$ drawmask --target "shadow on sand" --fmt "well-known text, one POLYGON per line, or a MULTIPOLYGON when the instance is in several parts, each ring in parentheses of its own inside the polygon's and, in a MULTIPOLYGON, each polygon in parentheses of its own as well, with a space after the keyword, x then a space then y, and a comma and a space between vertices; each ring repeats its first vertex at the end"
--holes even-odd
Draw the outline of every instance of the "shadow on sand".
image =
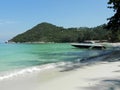
MULTIPOLYGON (((120 77, 116 77, 119 78, 119 79, 108 79, 102 80, 99 84, 95 84, 97 85, 90 87, 92 86, 83 88, 83 90, 120 90, 120 81, 120 77)), ((79 90, 79 89, 78 88, 78 90, 79 90)))
MULTIPOLYGON (((92 57, 86 58, 76 61, 66 63, 66 65, 58 67, 61 68, 60 72, 66 72, 74 70, 77 70, 79 68, 83 68, 87 66, 94 65, 100 63, 107 62, 106 64, 110 62, 113 62, 120 61, 120 50, 116 50, 118 51, 114 51, 101 54, 102 55, 92 57)), ((116 77, 115 79, 101 79, 101 81, 98 85, 97 83, 95 86, 86 87, 82 89, 85 90, 120 90, 120 77, 116 77)), ((118 71, 113 71, 113 73, 116 72, 114 73, 119 73, 120 71, 120 70, 116 70, 118 71)), ((118 67, 120 67, 119 65, 118 67)), ((79 90, 79 86, 78 89, 79 90)))
POLYGON ((104 53, 97 56, 95 56, 87 58, 80 59, 75 61, 76 60, 69 62, 68 62, 64 65, 63 66, 59 66, 59 68, 61 68, 60 72, 66 72, 78 69, 79 68, 84 68, 82 67, 93 65, 104 62, 108 62, 106 63, 113 62, 120 61, 120 50, 115 50, 117 51, 108 51, 104 53))

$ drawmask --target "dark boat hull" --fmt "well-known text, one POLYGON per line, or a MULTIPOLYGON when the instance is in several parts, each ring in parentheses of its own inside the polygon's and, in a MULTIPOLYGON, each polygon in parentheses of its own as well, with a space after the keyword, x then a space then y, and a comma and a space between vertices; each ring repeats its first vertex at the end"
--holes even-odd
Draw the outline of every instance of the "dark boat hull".
POLYGON ((94 49, 105 49, 105 46, 101 45, 93 44, 70 44, 73 46, 79 48, 94 49))

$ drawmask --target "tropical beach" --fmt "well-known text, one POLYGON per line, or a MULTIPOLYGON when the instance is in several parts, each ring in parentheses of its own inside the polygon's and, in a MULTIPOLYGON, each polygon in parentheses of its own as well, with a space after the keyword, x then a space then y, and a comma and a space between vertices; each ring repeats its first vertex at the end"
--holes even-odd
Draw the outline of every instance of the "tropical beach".
MULTIPOLYGON (((10 68, 11 66, 7 67, 9 68, 8 70, 4 67, 0 74, 0 88, 3 90, 53 90, 102 90, 109 90, 113 89, 115 90, 119 90, 119 79, 120 71, 119 73, 120 68, 120 64, 119 60, 120 52, 118 46, 119 48, 119 43, 115 46, 113 42, 111 45, 112 45, 117 48, 102 50, 95 50, 81 49, 77 49, 73 47, 69 44, 65 44, 61 43, 61 44, 34 44, 16 44, 12 44, 12 46, 8 45, 7 44, 5 48, 9 46, 9 50, 10 48, 11 50, 14 45, 14 52, 16 48, 20 55, 20 52, 23 53, 23 51, 32 55, 31 59, 32 61, 32 57, 38 53, 42 52, 41 53, 42 55, 46 54, 49 55, 51 54, 48 59, 44 58, 45 59, 47 59, 43 61, 48 61, 49 59, 49 63, 44 64, 38 65, 38 64, 42 61, 39 61, 39 63, 36 63, 32 65, 30 63, 30 66, 22 67, 23 66, 17 64, 19 67, 9 70, 10 68), (42 54, 45 49, 41 48, 40 52, 38 52, 41 46, 45 47, 49 46, 50 54, 46 51, 47 53, 42 54), (56 50, 51 53, 52 47, 56 47, 57 51, 56 53, 56 50), (34 48, 35 49, 34 53, 36 54, 31 53, 31 47, 34 48), (25 48, 20 50, 19 51, 18 46, 23 48, 25 48), (56 58, 56 61, 53 62, 53 57, 56 58), (57 54, 58 59, 55 57, 57 54), (66 59, 62 61, 60 59, 66 59), (63 57, 58 57, 60 56, 58 55, 62 56, 63 57), (51 61, 50 57, 52 57, 51 61), (2 71, 6 69, 6 71, 2 71), (25 49, 26 48, 27 45, 27 49, 25 49), (50 49, 51 46, 51 51, 50 49), (68 51, 65 50, 67 49, 68 51)), ((26 59, 24 59, 20 62, 26 65, 24 61, 26 61, 26 59)), ((14 56, 10 59, 13 60, 12 58, 16 58, 14 56)), ((7 50, 7 54, 10 54, 7 50)), ((38 60, 42 60, 40 59, 42 58, 38 59, 38 60)), ((33 49, 32 48, 32 53, 33 51, 33 49)), ((11 65, 14 66, 15 64, 14 62, 14 65, 11 65)), ((25 54, 24 57, 26 57, 25 54)), ((17 60, 16 63, 18 62, 17 60)), ((29 62, 28 60, 27 63, 29 62)), ((2 61, 1 64, 2 66, 2 61)), ((9 61, 8 64, 9 65, 9 61)))
POLYGON ((1 0, 0 3, 0 39, 0 90, 120 90, 120 0, 110 0, 106 1, 104 0, 36 0, 12 0, 14 1, 6 0, 1 0), (108 11, 112 9, 112 12, 108 11))
POLYGON ((104 62, 95 63, 90 65, 87 65, 80 67, 81 66, 77 64, 77 65, 70 64, 70 63, 66 65, 63 64, 59 66, 54 67, 54 68, 50 66, 46 70, 42 71, 37 71, 31 72, 29 71, 25 74, 18 75, 14 77, 5 79, 0 81, 0 88, 3 90, 28 90, 26 89, 33 90, 102 90, 119 90, 120 78, 120 63, 119 61, 115 62, 108 62, 104 61, 104 62), (68 69, 69 67, 69 71, 68 69))

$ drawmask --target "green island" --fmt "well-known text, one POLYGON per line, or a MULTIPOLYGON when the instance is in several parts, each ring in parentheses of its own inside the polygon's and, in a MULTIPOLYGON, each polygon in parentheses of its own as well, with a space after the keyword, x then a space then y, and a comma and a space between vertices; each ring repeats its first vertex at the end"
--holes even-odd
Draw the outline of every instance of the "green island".
POLYGON ((66 28, 58 26, 45 22, 39 24, 30 29, 25 32, 14 37, 10 40, 7 41, 10 42, 20 43, 31 42, 55 42, 59 43, 72 42, 81 42, 87 40, 106 40, 112 42, 119 42, 120 40, 120 9, 120 1, 118 0, 109 0, 108 5, 109 5, 108 8, 113 9, 113 10, 115 13, 112 17, 108 18, 109 23, 105 24, 90 28, 88 27, 78 27, 66 28))
MULTIPOLYGON (((114 11, 114 15, 108 18, 108 23, 103 24, 104 22, 100 25, 95 27, 71 27, 67 28, 60 26, 55 25, 47 22, 43 22, 20 34, 19 34, 12 38, 8 40, 7 44, 1 43, 0 46, 0 90, 120 90, 120 0, 107 0, 108 7, 114 11), (81 47, 78 49, 74 47, 81 47), (93 42, 98 41, 100 42, 93 42), (45 44, 38 44, 43 43, 45 44)), ((72 23, 78 23, 76 24, 85 23, 97 24, 97 18, 103 20, 99 17, 101 12, 105 13, 103 7, 104 7, 101 3, 105 4, 107 2, 104 0, 47 0, 8 0, 6 3, 6 0, 1 0, 1 15, 3 14, 0 19, 0 26, 5 25, 6 30, 10 30, 9 25, 13 27, 16 26, 19 32, 20 27, 14 22, 9 21, 9 17, 14 20, 18 21, 19 19, 22 20, 22 24, 27 23, 33 23, 37 20, 42 21, 46 19, 46 21, 60 22, 64 25, 65 21, 69 22, 69 18, 72 23), (92 9, 95 9, 96 12, 92 12, 92 9), (83 20, 79 19, 79 17, 83 18, 83 20), (79 23, 76 19, 80 20, 79 23), (94 18, 95 22, 92 21, 94 18), (82 17, 82 15, 86 15, 82 17)), ((4 35, 3 31, 0 36, 4 35)), ((104 17, 108 15, 106 13, 104 17)))
POLYGON ((31 29, 23 33, 16 36, 10 40, 8 41, 11 42, 19 43, 30 42, 55 42, 59 43, 72 42, 81 42, 85 40, 107 40, 109 39, 109 35, 107 34, 109 34, 108 30, 107 30, 103 27, 107 26, 104 24, 96 27, 90 28, 86 27, 72 28, 68 28, 60 27, 46 22, 42 22, 44 23, 41 23, 37 25, 31 29))

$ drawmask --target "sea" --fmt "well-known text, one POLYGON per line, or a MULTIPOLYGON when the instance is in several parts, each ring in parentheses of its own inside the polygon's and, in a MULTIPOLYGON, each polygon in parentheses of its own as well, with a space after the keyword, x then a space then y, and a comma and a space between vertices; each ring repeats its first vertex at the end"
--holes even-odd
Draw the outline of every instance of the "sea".
POLYGON ((55 65, 55 63, 66 62, 73 62, 83 60, 85 58, 93 57, 96 56, 100 55, 104 52, 106 52, 103 50, 81 49, 73 47, 70 43, 43 43, 41 44, 0 44, 0 80, 6 79, 9 78, 16 76, 20 74, 23 74, 27 72, 40 71, 40 70, 48 68, 55 65))

